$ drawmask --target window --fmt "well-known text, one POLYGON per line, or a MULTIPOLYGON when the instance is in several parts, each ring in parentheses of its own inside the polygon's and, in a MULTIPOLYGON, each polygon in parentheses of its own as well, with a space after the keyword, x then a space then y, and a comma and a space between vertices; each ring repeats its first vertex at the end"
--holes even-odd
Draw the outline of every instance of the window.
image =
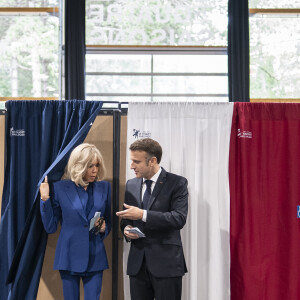
POLYGON ((94 99, 121 101, 150 101, 154 100, 179 101, 187 100, 194 101, 228 101, 227 64, 227 1, 210 0, 205 2, 192 0, 188 1, 171 0, 167 1, 151 0, 137 1, 133 0, 123 1, 87 0, 86 40, 87 44, 86 67, 86 93, 87 99, 94 99))
POLYGON ((250 18, 249 22, 250 30, 250 98, 277 99, 293 99, 300 98, 300 29, 299 25, 300 7, 300 3, 296 1, 286 0, 282 1, 262 0, 253 0, 249 2, 250 12, 250 18))
POLYGON ((54 1, 0 1, 0 63, 0 97, 16 98, 25 97, 50 98, 59 96, 59 15, 58 0, 54 1))

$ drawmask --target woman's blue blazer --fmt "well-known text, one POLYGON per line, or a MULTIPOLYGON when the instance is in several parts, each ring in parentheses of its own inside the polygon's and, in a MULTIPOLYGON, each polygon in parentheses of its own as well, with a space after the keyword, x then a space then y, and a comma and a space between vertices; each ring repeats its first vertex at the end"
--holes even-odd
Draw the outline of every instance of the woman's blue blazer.
POLYGON ((51 198, 46 201, 41 200, 40 205, 41 215, 44 227, 47 233, 52 233, 56 232, 59 221, 61 224, 61 229, 56 248, 54 264, 54 269, 61 270, 66 270, 74 272, 90 272, 103 270, 108 268, 108 263, 105 248, 103 242, 104 238, 109 234, 111 227, 111 188, 109 182, 103 181, 94 182, 94 187, 93 194, 94 204, 87 217, 77 192, 75 183, 70 180, 63 180, 53 183, 52 189, 51 198), (95 212, 101 212, 101 216, 105 217, 106 227, 105 233, 96 235, 93 233, 89 232, 89 225, 91 218, 95 216, 95 212))

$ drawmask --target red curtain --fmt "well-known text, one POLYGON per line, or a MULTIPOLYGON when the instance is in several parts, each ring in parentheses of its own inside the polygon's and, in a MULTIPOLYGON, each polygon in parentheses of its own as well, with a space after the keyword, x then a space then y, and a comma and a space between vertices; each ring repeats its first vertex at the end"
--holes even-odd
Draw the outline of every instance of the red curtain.
POLYGON ((235 103, 233 116, 230 146, 229 169, 230 193, 231 200, 230 209, 231 292, 231 300, 277 300, 300 299, 300 218, 297 218, 297 207, 300 203, 300 104, 284 103, 235 103))

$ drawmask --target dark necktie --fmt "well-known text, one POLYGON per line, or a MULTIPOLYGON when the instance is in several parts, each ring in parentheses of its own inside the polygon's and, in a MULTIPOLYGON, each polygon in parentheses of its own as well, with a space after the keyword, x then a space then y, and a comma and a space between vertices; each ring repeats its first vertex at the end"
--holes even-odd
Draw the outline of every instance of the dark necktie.
POLYGON ((151 194, 151 190, 152 180, 145 180, 146 188, 143 198, 142 207, 146 209, 147 209, 148 204, 151 194))

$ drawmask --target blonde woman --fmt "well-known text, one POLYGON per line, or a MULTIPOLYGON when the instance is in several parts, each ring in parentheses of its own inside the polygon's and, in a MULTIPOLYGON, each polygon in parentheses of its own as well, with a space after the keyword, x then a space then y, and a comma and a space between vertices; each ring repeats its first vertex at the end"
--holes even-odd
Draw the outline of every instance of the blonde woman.
POLYGON ((52 233, 56 232, 59 221, 61 224, 61 229, 56 248, 54 264, 54 269, 59 270, 62 279, 64 299, 71 299, 78 300, 80 295, 79 288, 80 278, 82 279, 84 288, 84 298, 91 300, 99 300, 101 291, 103 270, 108 268, 108 263, 106 253, 103 242, 104 238, 109 234, 111 227, 111 213, 110 209, 111 205, 111 189, 110 184, 106 181, 102 181, 105 174, 105 168, 102 156, 100 152, 94 145, 85 143, 76 147, 71 154, 62 180, 52 184, 51 195, 47 178, 40 186, 40 211, 44 227, 47 233, 52 233))

